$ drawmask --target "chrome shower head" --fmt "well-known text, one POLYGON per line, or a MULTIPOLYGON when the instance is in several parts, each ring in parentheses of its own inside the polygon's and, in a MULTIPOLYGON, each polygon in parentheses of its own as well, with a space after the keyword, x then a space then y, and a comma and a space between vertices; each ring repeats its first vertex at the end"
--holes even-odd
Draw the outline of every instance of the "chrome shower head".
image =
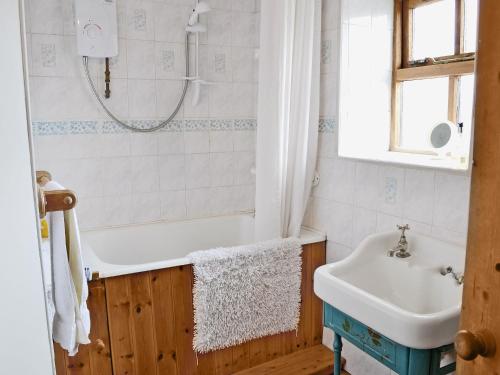
POLYGON ((205 1, 201 1, 199 2, 198 2, 191 15, 188 22, 188 26, 192 26, 196 24, 198 21, 198 16, 205 13, 209 12, 211 9, 208 3, 204 2, 205 1))

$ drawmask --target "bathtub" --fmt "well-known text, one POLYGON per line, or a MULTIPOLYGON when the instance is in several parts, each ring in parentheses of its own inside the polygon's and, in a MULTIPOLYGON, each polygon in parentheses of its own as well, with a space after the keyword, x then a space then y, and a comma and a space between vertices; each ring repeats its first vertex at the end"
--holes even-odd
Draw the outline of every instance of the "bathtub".
MULTIPOLYGON (((103 278, 148 271, 184 265, 190 263, 186 255, 193 251, 222 247, 244 245, 254 242, 254 218, 249 215, 235 215, 174 222, 158 222, 149 224, 131 225, 95 230, 82 231, 82 240, 84 263, 94 275, 103 278)), ((308 229, 302 228, 300 238, 302 245, 324 241, 326 237, 322 233, 308 229)))

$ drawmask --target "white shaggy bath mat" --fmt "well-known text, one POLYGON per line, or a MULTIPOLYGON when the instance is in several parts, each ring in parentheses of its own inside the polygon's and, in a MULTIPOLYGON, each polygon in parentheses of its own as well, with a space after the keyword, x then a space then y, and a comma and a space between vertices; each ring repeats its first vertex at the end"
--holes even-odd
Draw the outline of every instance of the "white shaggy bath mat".
POLYGON ((252 339, 297 329, 300 316, 301 256, 302 249, 299 241, 295 239, 280 239, 243 246, 228 248, 220 248, 204 251, 193 252, 188 256, 193 264, 195 281, 193 290, 194 320, 195 325, 193 347, 196 352, 203 353, 239 344, 252 339))

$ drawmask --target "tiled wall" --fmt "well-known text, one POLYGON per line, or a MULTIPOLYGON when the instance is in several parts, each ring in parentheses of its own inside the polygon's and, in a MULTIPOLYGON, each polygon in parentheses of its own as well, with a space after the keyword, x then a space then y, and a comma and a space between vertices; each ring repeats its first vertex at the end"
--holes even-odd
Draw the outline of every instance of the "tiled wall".
MULTIPOLYGON (((337 121, 331 120, 328 126, 320 126, 318 168, 321 180, 319 186, 313 189, 311 200, 306 218, 306 224, 326 232, 328 237, 327 254, 329 262, 341 259, 350 254, 363 238, 372 233, 395 229, 396 224, 409 223, 412 231, 423 233, 465 245, 467 230, 470 177, 466 175, 429 169, 406 168, 382 163, 371 163, 337 157, 337 121)), ((338 119, 336 106, 338 85, 336 77, 339 51, 340 11, 339 0, 323 0, 323 28, 322 81, 324 88, 322 94, 322 105, 330 109, 327 115, 333 119, 338 119)), ((347 360, 349 372, 357 374, 390 375, 391 371, 346 342, 343 353, 347 360)), ((349 3, 351 13, 359 15, 353 19, 354 24, 363 23, 364 27, 369 27, 381 19, 372 16, 380 17, 380 7, 391 7, 393 0, 344 0, 349 3)), ((332 345, 331 331, 326 330, 324 343, 332 345)), ((366 108, 360 103, 359 112, 366 108)))
MULTIPOLYGON (((189 89, 183 105, 174 122, 163 131, 146 135, 126 132, 109 120, 91 95, 81 67, 81 58, 77 55, 72 12, 72 0, 25 0, 27 11, 26 21, 28 32, 31 113, 34 127, 37 168, 50 170, 57 180, 76 191, 80 199, 78 207, 82 227, 96 227, 164 219, 173 220, 249 210, 254 208, 254 175, 250 172, 254 164, 256 102, 258 61, 256 50, 258 46, 259 4, 257 0, 226 0, 208 1, 214 10, 200 19, 209 30, 201 36, 200 59, 201 77, 214 83, 202 87, 200 102, 195 106, 192 102, 193 90, 189 89)), ((184 76, 184 29, 195 0, 117 0, 119 28, 119 56, 111 60, 112 96, 106 103, 121 118, 142 127, 148 127, 169 115, 177 103, 183 84, 179 77, 184 76)), ((103 62, 91 61, 90 69, 100 92, 104 91, 103 62)))

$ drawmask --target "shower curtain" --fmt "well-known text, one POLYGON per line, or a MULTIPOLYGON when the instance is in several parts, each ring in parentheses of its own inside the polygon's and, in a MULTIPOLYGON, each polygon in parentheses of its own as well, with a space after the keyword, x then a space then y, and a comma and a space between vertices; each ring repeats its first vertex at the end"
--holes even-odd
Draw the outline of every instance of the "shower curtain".
POLYGON ((317 151, 319 107, 320 51, 321 27, 321 0, 274 0, 261 2, 261 23, 257 141, 256 218, 255 232, 257 240, 264 240, 280 237, 298 236, 311 190, 317 151))

